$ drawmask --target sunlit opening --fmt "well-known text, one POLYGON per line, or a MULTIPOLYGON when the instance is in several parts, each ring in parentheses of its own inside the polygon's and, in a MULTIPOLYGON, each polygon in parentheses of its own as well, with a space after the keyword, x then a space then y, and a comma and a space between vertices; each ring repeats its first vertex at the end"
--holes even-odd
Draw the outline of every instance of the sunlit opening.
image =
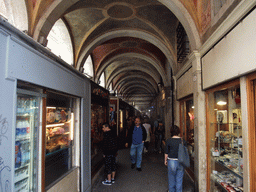
POLYGON ((64 23, 60 18, 54 25, 51 30, 47 38, 48 41, 47 46, 55 55, 60 57, 63 60, 69 64, 73 64, 73 52, 71 40, 70 35, 65 24, 64 23))

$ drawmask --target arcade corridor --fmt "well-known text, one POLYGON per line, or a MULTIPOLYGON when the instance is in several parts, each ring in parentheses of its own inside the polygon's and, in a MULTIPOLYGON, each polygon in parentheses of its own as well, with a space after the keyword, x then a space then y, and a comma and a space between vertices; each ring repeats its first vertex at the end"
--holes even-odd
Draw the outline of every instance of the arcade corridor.
POLYGON ((256 168, 252 162, 256 162, 256 53, 256 0, 26 0, 0 0, 0 154, 0 192, 26 191, 53 192, 131 191, 167 192, 167 169, 162 161, 164 155, 151 151, 143 157, 142 172, 132 170, 129 155, 129 149, 119 150, 116 183, 111 186, 105 186, 101 183, 105 178, 103 172, 103 157, 100 145, 103 139, 102 125, 105 121, 116 128, 117 136, 124 139, 135 115, 149 119, 152 129, 156 120, 165 126, 164 137, 171 138, 171 130, 175 125, 181 129, 180 135, 187 143, 192 166, 188 168, 183 183, 184 191, 211 192, 233 190, 243 192, 256 191, 256 168))

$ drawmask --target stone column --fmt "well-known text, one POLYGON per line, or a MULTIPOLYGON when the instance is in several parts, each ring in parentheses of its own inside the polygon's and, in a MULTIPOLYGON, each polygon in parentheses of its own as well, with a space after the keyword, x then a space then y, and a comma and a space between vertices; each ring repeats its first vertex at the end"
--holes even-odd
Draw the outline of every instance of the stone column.
POLYGON ((192 59, 192 75, 193 87, 194 111, 194 117, 195 115, 194 124, 194 137, 195 145, 194 143, 195 155, 195 164, 194 168, 195 174, 195 184, 196 190, 194 191, 205 192, 207 189, 207 164, 206 153, 207 155, 206 146, 206 124, 205 93, 202 89, 201 69, 200 54, 196 51, 194 51, 194 59, 192 59))
POLYGON ((170 137, 170 130, 173 124, 173 91, 171 90, 171 86, 167 86, 169 87, 164 87, 165 93, 165 102, 164 100, 165 104, 165 135, 166 139, 170 137))

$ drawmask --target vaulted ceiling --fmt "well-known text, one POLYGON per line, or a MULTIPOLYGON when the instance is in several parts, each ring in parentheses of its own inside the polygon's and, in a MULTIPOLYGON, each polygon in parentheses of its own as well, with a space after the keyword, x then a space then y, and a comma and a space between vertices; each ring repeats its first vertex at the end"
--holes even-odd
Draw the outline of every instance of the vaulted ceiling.
POLYGON ((188 34, 192 48, 200 45, 195 39, 192 28, 196 25, 188 22, 188 19, 184 19, 185 14, 180 15, 181 11, 178 5, 184 9, 177 0, 172 1, 140 0, 68 0, 56 1, 52 0, 37 9, 37 13, 31 26, 30 32, 34 38, 38 40, 41 36, 46 37, 56 21, 61 18, 65 23, 69 31, 72 40, 74 55, 74 68, 81 70, 85 61, 90 54, 93 61, 94 75, 93 80, 97 83, 102 73, 105 74, 107 90, 111 86, 115 92, 125 100, 129 102, 133 102, 142 108, 147 107, 155 96, 159 94, 159 85, 166 87, 171 87, 171 76, 178 71, 180 67, 176 61, 176 29, 179 22, 183 23, 185 29, 189 30, 188 34), (175 16, 179 15, 179 19, 175 16))

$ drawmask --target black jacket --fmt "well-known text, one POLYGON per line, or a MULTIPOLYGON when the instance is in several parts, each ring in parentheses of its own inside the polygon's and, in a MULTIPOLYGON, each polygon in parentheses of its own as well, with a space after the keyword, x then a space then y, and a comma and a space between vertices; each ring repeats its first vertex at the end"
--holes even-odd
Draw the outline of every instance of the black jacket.
MULTIPOLYGON (((135 124, 133 127, 132 125, 128 131, 128 134, 126 139, 126 143, 130 144, 129 145, 129 147, 132 143, 132 137, 135 126, 135 124)), ((147 133, 145 128, 141 123, 140 127, 141 126, 143 133, 142 141, 145 141, 147 137, 147 133)))
POLYGON ((117 138, 113 131, 106 131, 108 132, 104 132, 103 135, 104 135, 102 144, 103 154, 106 155, 115 155, 117 153, 118 149, 118 145, 117 138))

